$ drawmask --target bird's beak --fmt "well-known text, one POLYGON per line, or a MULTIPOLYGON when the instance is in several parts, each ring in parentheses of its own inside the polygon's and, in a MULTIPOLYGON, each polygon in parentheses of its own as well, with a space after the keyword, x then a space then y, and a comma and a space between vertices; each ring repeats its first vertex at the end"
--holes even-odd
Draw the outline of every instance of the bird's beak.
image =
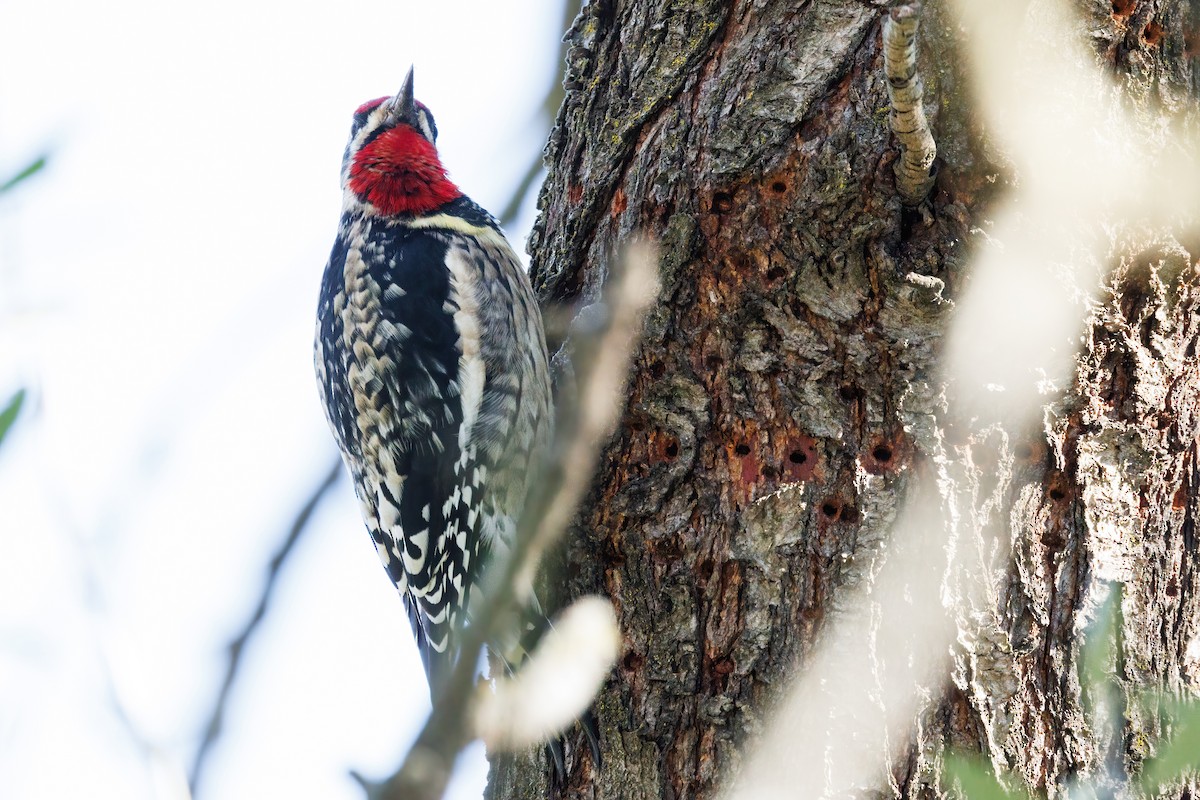
POLYGON ((412 123, 416 118, 415 102, 413 88, 414 78, 413 69, 410 65, 404 84, 391 102, 389 109, 389 116, 399 122, 412 123))

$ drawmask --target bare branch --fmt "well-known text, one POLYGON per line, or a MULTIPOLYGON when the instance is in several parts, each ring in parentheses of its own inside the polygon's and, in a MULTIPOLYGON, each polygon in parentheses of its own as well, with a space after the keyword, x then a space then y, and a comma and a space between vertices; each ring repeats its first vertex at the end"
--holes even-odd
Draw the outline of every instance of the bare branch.
POLYGON ((905 203, 915 206, 923 202, 932 188, 934 181, 933 165, 936 155, 936 147, 923 106, 923 86, 916 64, 917 56, 916 37, 919 25, 920 3, 893 8, 883 22, 884 59, 891 110, 888 121, 900 144, 901 156, 894 166, 897 189, 905 203))
POLYGON ((266 616, 271 596, 283 567, 306 529, 313 514, 328 490, 334 486, 343 469, 341 460, 337 459, 293 519, 287 535, 269 562, 266 578, 256 608, 243 628, 227 647, 228 660, 223 681, 193 763, 189 779, 189 785, 192 796, 196 795, 197 787, 212 748, 222 733, 224 715, 246 646, 266 616))
POLYGON ((119 685, 117 672, 108 653, 102 650, 100 654, 110 708, 116 719, 140 753, 150 778, 162 784, 161 795, 169 800, 193 800, 181 761, 151 739, 141 728, 130 714, 119 685))
POLYGON ((519 213, 522 205, 534 184, 542 173, 543 167, 540 153, 530 161, 525 173, 498 216, 503 226, 507 227, 513 225, 519 213))
POLYGON ((519 624, 519 611, 526 599, 519 592, 529 587, 541 555, 562 535, 590 483, 598 455, 621 410, 630 359, 646 311, 657 296, 656 256, 649 246, 630 248, 623 269, 608 294, 606 324, 575 332, 574 343, 582 402, 579 407, 560 414, 552 458, 537 488, 528 499, 509 558, 492 566, 499 571, 464 631, 461 655, 433 706, 433 711, 398 771, 382 785, 368 787, 371 800, 435 800, 442 797, 459 752, 477 734, 474 716, 475 674, 478 654, 486 643, 519 624))

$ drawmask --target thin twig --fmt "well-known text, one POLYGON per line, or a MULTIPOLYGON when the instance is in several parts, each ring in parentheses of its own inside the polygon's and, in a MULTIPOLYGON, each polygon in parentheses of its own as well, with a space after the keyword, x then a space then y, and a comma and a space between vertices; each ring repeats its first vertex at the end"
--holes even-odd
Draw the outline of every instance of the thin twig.
POLYGON ((540 153, 530 161, 523 177, 510 197, 508 202, 500 213, 499 218, 502 225, 506 228, 514 224, 524 202, 535 182, 541 174, 543 169, 542 157, 540 153))
POLYGON ((189 785, 192 796, 196 796, 197 787, 212 748, 222 733, 223 720, 233 685, 237 677, 246 646, 255 633, 265 617, 273 591, 284 566, 307 527, 313 514, 323 498, 342 473, 342 462, 337 459, 293 519, 288 533, 269 562, 266 578, 255 610, 238 635, 232 640, 227 649, 228 659, 223 682, 206 726, 204 736, 197 750, 189 778, 189 785))
POLYGON ((923 85, 917 67, 916 37, 919 25, 920 3, 914 3, 892 9, 885 18, 883 28, 884 59, 891 110, 889 116, 890 125, 900 145, 901 156, 894 166, 897 189, 905 203, 911 206, 920 205, 928 195, 934 183, 933 164, 936 157, 936 145, 923 107, 923 85))
POLYGON ((527 502, 509 558, 494 565, 501 573, 477 608, 473 604, 471 625, 464 629, 462 649, 453 671, 441 690, 430 716, 399 770, 383 784, 368 788, 372 800, 437 800, 442 797, 459 753, 474 736, 472 717, 477 656, 487 642, 502 638, 498 633, 517 626, 519 610, 527 599, 517 596, 521 587, 529 587, 541 554, 561 536, 589 485, 600 450, 621 412, 629 362, 645 312, 657 296, 656 260, 651 247, 633 248, 625 261, 624 269, 606 299, 606 324, 575 333, 574 340, 581 404, 561 414, 551 461, 527 502))
POLYGON ((155 796, 169 800, 192 800, 192 795, 186 781, 181 761, 146 735, 130 714, 119 689, 116 671, 108 654, 102 651, 101 658, 110 708, 117 720, 139 752, 145 763, 149 780, 154 781, 156 776, 166 784, 155 796))

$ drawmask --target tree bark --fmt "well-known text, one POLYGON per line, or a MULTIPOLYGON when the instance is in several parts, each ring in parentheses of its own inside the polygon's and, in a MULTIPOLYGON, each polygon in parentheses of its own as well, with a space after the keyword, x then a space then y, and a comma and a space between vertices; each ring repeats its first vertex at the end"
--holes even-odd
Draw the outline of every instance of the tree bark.
MULTIPOLYGON (((708 798, 735 773, 787 681, 803 664, 847 591, 869 579, 887 553, 890 525, 933 454, 954 459, 973 505, 962 512, 1011 543, 992 606, 954 648, 954 668, 913 726, 912 738, 876 796, 934 796, 941 754, 950 746, 972 748, 1033 789, 1057 796, 1074 776, 1098 776, 1107 756, 1135 770, 1163 733, 1159 720, 1128 708, 1114 738, 1085 718, 1077 670, 1082 631, 1103 579, 1127 584, 1117 678, 1128 691, 1152 687, 1192 693, 1200 679, 1200 575, 1197 571, 1200 292, 1195 274, 1200 238, 1161 230, 1116 256, 1089 322, 1074 385, 1049 407, 1039 430, 990 429, 986 436, 954 429, 938 374, 941 343, 992 200, 1013 181, 977 132, 951 26, 937 5, 924 10, 921 64, 939 157, 936 189, 922 209, 907 208, 896 194, 881 39, 882 9, 861 1, 592 0, 568 33, 567 95, 546 152, 550 169, 531 246, 535 284, 546 304, 594 303, 623 242, 641 234, 660 241, 662 292, 648 322, 624 416, 569 540, 555 584, 565 598, 597 591, 613 600, 625 639, 623 655, 597 703, 605 762, 597 772, 577 731, 568 742, 568 783, 551 791, 540 753, 494 759, 488 797, 708 798)), ((1168 120, 1195 101, 1198 83, 1190 50, 1193 13, 1183 0, 1080 2, 1079 31, 1118 75, 1135 112, 1168 120)), ((1174 796, 1195 796, 1195 781, 1174 796)))

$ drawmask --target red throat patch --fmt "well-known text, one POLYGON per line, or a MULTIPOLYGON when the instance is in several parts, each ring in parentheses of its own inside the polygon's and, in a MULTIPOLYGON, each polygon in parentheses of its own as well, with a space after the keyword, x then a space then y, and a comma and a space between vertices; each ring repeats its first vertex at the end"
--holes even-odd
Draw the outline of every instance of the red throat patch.
POLYGON ((350 168, 349 187, 385 215, 409 214, 423 215, 461 196, 462 192, 448 179, 433 144, 410 126, 401 124, 381 134, 357 152, 350 168))

